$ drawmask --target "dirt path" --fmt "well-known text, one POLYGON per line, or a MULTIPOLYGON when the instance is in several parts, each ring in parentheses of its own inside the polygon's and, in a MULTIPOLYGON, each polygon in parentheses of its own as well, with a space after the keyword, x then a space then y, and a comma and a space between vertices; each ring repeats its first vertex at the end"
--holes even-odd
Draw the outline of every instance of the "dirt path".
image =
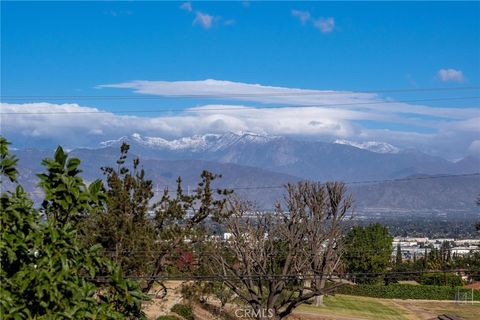
POLYGON ((316 313, 312 313, 300 311, 295 311, 293 315, 288 317, 288 320, 367 320, 366 318, 358 317, 351 317, 332 315, 323 315, 316 313))
MULTIPOLYGON (((183 299, 180 292, 180 288, 183 282, 181 281, 170 281, 165 283, 168 292, 167 296, 163 299, 157 299, 153 297, 152 300, 145 303, 143 309, 148 319, 155 319, 161 315, 166 315, 170 313, 170 309, 176 304, 181 303, 183 299)), ((156 291, 152 289, 152 294, 156 291)))
POLYGON ((198 320, 222 320, 217 317, 213 315, 209 312, 202 308, 198 306, 194 305, 193 308, 195 315, 195 319, 198 320))
POLYGON ((408 307, 400 303, 398 303, 398 301, 394 299, 390 300, 385 300, 381 299, 380 302, 388 306, 400 309, 404 311, 405 311, 406 315, 409 319, 416 320, 431 319, 435 317, 436 315, 430 311, 423 308, 417 305, 411 304, 408 305, 408 307))

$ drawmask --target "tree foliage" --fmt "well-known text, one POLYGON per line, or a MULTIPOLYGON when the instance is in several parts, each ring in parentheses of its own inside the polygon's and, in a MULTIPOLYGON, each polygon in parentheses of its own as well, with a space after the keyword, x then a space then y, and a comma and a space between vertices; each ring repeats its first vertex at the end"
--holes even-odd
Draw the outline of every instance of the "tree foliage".
POLYGON ((9 153, 8 147, 10 143, 2 136, 0 136, 0 183, 2 182, 4 177, 8 178, 11 182, 15 182, 18 173, 16 167, 18 160, 17 158, 9 153))
POLYGON ((102 206, 106 198, 103 192, 103 185, 101 180, 96 180, 87 187, 80 175, 81 171, 79 168, 80 159, 76 158, 69 158, 62 148, 58 146, 53 159, 45 158, 42 162, 48 172, 36 175, 40 178, 39 186, 43 189, 45 194, 41 212, 47 216, 47 218, 59 225, 64 225, 69 222, 74 223, 78 222, 81 218, 93 213, 97 209, 102 206))
POLYGON ((396 251, 395 264, 396 266, 400 266, 402 263, 402 255, 401 246, 399 242, 397 245, 396 251))
MULTIPOLYGON (((337 292, 341 294, 371 297, 385 299, 414 299, 437 300, 454 300, 457 293, 466 294, 472 294, 472 289, 447 286, 423 285, 398 284, 382 285, 357 284, 359 285, 346 285, 338 288, 337 292)), ((480 301, 480 290, 474 288, 473 293, 473 297, 475 301, 480 301)))
MULTIPOLYGON (((0 276, 1 290, 0 314, 3 319, 70 319, 74 318, 91 319, 121 319, 128 318, 135 319, 143 317, 140 307, 143 296, 134 282, 123 279, 119 267, 101 255, 98 246, 87 248, 81 246, 77 238, 75 225, 71 223, 76 215, 87 214, 92 204, 98 205, 100 200, 100 187, 96 193, 85 187, 83 180, 79 177, 77 167, 80 161, 72 159, 68 160, 62 149, 58 148, 53 159, 43 161, 49 173, 41 183, 46 196, 43 208, 49 217, 46 222, 41 222, 41 213, 33 208, 33 203, 19 185, 14 192, 3 193, 0 198, 1 224, 0 260, 1 264, 0 276), (58 203, 59 197, 62 194, 77 194, 81 200, 71 197, 65 197, 65 203, 58 203)), ((12 159, 7 150, 2 148, 2 159, 12 159)), ((2 173, 12 179, 12 167, 8 170, 2 169, 2 173)))
POLYGON ((83 241, 88 244, 100 243, 106 254, 119 264, 127 275, 138 276, 143 276, 150 279, 141 284, 143 291, 148 292, 156 281, 155 278, 166 272, 182 272, 182 267, 188 267, 188 259, 183 259, 193 252, 193 246, 200 240, 204 239, 206 231, 203 222, 208 218, 219 219, 222 215, 225 199, 222 198, 229 194, 229 190, 214 190, 211 185, 214 180, 220 176, 204 171, 201 175, 201 181, 191 195, 183 192, 181 179, 177 179, 177 189, 172 197, 172 192, 166 188, 159 200, 155 202, 152 181, 147 178, 138 158, 133 159, 131 166, 127 163, 128 159, 129 145, 124 142, 120 148, 120 156, 117 162, 117 168, 107 167, 102 168, 107 180, 107 188, 106 192, 108 196, 105 210, 92 215, 83 225, 83 241))
POLYGON ((359 226, 354 227, 345 235, 345 252, 344 261, 347 267, 348 272, 353 273, 358 273, 355 278, 357 281, 366 283, 371 282, 377 282, 375 275, 386 271, 389 265, 392 249, 392 242, 393 238, 386 227, 379 224, 372 224, 365 227, 359 226))
POLYGON ((106 177, 106 192, 107 198, 104 210, 98 211, 88 217, 81 225, 82 233, 82 241, 87 245, 100 244, 103 249, 104 254, 119 264, 126 275, 131 276, 143 276, 148 273, 148 269, 155 253, 155 233, 152 225, 148 218, 150 202, 153 197, 152 182, 146 179, 144 170, 139 167, 140 163, 138 159, 133 159, 133 168, 129 168, 126 163, 129 147, 125 142, 120 149, 120 156, 117 162, 117 168, 105 167, 101 169, 106 177))

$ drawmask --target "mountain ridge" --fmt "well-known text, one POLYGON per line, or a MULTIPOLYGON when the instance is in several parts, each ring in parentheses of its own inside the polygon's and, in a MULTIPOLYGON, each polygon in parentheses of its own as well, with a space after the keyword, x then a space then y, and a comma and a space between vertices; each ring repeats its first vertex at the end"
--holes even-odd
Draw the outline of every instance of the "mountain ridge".
MULTIPOLYGON (((129 158, 141 157, 141 165, 145 170, 148 179, 153 180, 157 198, 162 192, 164 187, 168 186, 170 190, 175 190, 175 180, 181 176, 186 190, 190 190, 199 182, 201 171, 206 170, 222 175, 221 179, 217 180, 213 186, 217 188, 237 188, 235 193, 257 204, 258 208, 268 209, 273 207, 275 201, 283 199, 284 189, 280 187, 288 183, 294 183, 305 178, 255 167, 236 164, 194 159, 184 159, 168 160, 151 157, 146 157, 131 150, 129 158)), ((467 212, 474 212, 478 209, 475 204, 475 200, 480 191, 480 176, 452 177, 428 179, 431 175, 425 174, 410 177, 426 177, 426 179, 412 179, 405 181, 380 181, 376 183, 359 183, 347 184, 348 189, 353 195, 358 209, 375 208, 368 212, 404 210, 431 210, 467 212)), ((77 148, 71 151, 70 155, 81 159, 82 176, 88 181, 104 177, 100 168, 104 166, 116 167, 116 161, 119 155, 119 148, 112 146, 98 149, 77 148)), ((53 150, 20 149, 11 151, 19 158, 18 168, 20 173, 19 180, 28 192, 32 192, 40 200, 36 186, 38 182, 36 174, 45 171, 40 162, 44 158, 53 156, 53 150)), ((349 179, 344 182, 354 181, 356 179, 349 179)), ((323 183, 329 179, 319 180, 323 183)))
POLYGON ((279 136, 270 136, 252 133, 236 133, 230 132, 225 134, 208 134, 169 140, 156 137, 146 137, 136 134, 131 137, 125 137, 102 144, 110 146, 117 146, 123 141, 130 143, 133 151, 141 156, 165 160, 202 160, 256 167, 267 170, 313 180, 343 180, 347 181, 373 179, 387 179, 398 178, 415 174, 452 174, 476 172, 480 172, 480 160, 470 157, 464 161, 452 162, 439 157, 431 156, 416 150, 405 149, 401 150, 388 144, 379 142, 367 144, 370 148, 377 148, 376 152, 345 143, 334 143, 306 140, 297 140, 292 138, 279 136), (385 148, 391 149, 392 153, 377 149, 385 148))

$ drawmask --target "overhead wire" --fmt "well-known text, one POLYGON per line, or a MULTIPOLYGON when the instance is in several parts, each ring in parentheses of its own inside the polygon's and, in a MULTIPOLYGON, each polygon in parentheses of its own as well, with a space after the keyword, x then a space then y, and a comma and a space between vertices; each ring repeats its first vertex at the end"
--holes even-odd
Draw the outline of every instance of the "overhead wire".
POLYGON ((322 104, 317 103, 315 104, 278 105, 275 106, 265 105, 258 107, 245 106, 225 108, 226 107, 212 108, 195 107, 183 108, 157 109, 141 110, 126 110, 106 111, 102 110, 88 111, 63 111, 43 112, 38 111, 32 112, 0 112, 0 116, 5 115, 65 115, 88 114, 113 114, 136 113, 157 113, 180 112, 194 113, 216 111, 230 111, 253 110, 285 109, 292 108, 316 108, 329 107, 346 106, 367 105, 390 104, 407 103, 416 102, 465 100, 480 99, 480 96, 466 96, 462 97, 429 98, 424 99, 396 100, 361 102, 342 103, 322 104))
MULTIPOLYGON (((255 275, 251 274, 244 274, 210 275, 161 275, 151 276, 129 275, 125 275, 124 278, 140 280, 157 280, 161 281, 172 280, 200 280, 209 281, 221 280, 254 279, 260 280, 264 278, 277 279, 299 279, 303 280, 308 279, 317 279, 320 277, 334 277, 338 278, 353 277, 361 277, 363 278, 385 276, 410 275, 421 275, 425 273, 438 273, 442 274, 447 273, 457 273, 480 274, 480 269, 447 269, 443 270, 429 270, 415 271, 367 272, 324 273, 306 274, 287 274, 283 275, 279 274, 259 274, 255 275)), ((99 279, 106 278, 101 276, 93 279, 99 279)))
MULTIPOLYGON (((367 184, 404 182, 411 181, 422 180, 441 179, 448 178, 469 177, 473 177, 480 176, 480 172, 476 173, 458 174, 435 175, 429 176, 411 177, 391 179, 364 180, 352 181, 347 181, 343 183, 346 185, 367 184)), ((213 190, 224 189, 236 191, 237 190, 247 190, 270 189, 283 189, 287 185, 272 185, 268 186, 250 186, 246 187, 238 186, 218 186, 212 187, 213 190)), ((165 192, 158 190, 160 188, 176 188, 176 185, 172 184, 173 185, 165 185, 157 186, 157 191, 159 193, 165 192)), ((26 192, 32 194, 43 194, 43 192, 39 191, 26 192)), ((171 190, 168 192, 176 193, 176 190, 171 190)), ((194 192, 196 188, 192 188, 191 191, 194 192)))
POLYGON ((443 87, 421 88, 404 88, 388 89, 366 90, 343 90, 339 91, 329 90, 303 89, 278 88, 276 92, 241 93, 211 92, 207 92, 195 94, 176 94, 172 93, 166 94, 162 94, 148 93, 143 96, 117 95, 6 95, 0 96, 0 99, 17 100, 42 99, 57 100, 82 99, 110 99, 143 100, 173 98, 213 98, 217 99, 226 98, 264 97, 303 96, 345 95, 360 94, 387 93, 404 93, 427 92, 455 91, 480 90, 480 86, 465 86, 461 87, 443 87), (286 90, 292 90, 287 93, 286 90))

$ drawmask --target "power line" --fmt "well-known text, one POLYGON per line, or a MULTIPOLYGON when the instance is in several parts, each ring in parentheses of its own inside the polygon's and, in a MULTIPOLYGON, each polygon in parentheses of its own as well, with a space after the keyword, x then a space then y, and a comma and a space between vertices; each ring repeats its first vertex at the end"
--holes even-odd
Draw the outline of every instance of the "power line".
POLYGON ((303 108, 314 108, 331 107, 344 106, 367 105, 390 104, 403 103, 437 101, 469 100, 474 99, 480 99, 480 96, 467 96, 465 97, 456 97, 438 98, 418 99, 408 100, 386 101, 359 102, 345 103, 321 104, 290 105, 272 106, 252 107, 246 106, 242 107, 222 108, 188 108, 190 109, 177 108, 154 110, 129 110, 107 111, 97 110, 99 111, 65 111, 43 112, 1 112, 0 115, 63 115, 86 114, 113 114, 136 113, 156 113, 179 112, 186 112, 191 113, 215 111, 234 111, 251 110, 274 109, 303 108))
MULTIPOLYGON (((165 253, 165 251, 157 250, 123 250, 119 252, 112 250, 103 250, 100 252, 110 256, 118 255, 122 256, 142 254, 148 253, 153 255, 154 254, 158 254, 165 253)), ((355 251, 355 254, 344 252, 341 255, 347 258, 356 257, 363 257, 367 253, 387 253, 392 255, 396 253, 396 247, 392 247, 391 250, 361 250, 355 251)), ((437 248, 425 247, 423 248, 402 248, 401 252, 406 252, 415 251, 421 253, 425 251, 428 253, 433 252, 431 251, 436 250, 441 251, 437 248)), ((454 247, 449 249, 444 249, 445 253, 458 253, 467 249, 463 248, 456 248, 454 247)), ((478 247, 473 248, 469 248, 467 254, 480 251, 480 247, 476 246, 478 247)), ((215 256, 212 254, 204 253, 200 253, 201 257, 206 257, 215 256)), ((270 257, 275 257, 276 255, 271 254, 270 257)), ((181 254, 178 255, 181 256, 181 254)))
MULTIPOLYGON (((317 279, 320 277, 334 277, 338 278, 347 277, 375 277, 384 276, 407 275, 421 275, 425 273, 467 273, 471 274, 472 273, 476 274, 480 273, 480 270, 476 269, 446 269, 444 270, 403 271, 381 272, 365 272, 327 273, 305 274, 287 274, 283 275, 279 274, 259 274, 255 275, 244 274, 212 275, 165 275, 149 276, 127 275, 123 276, 123 278, 141 280, 157 280, 161 281, 170 280, 202 280, 206 281, 211 280, 213 281, 231 279, 229 280, 243 279, 260 280, 266 278, 289 279, 317 279)), ((94 279, 104 279, 105 277, 98 276, 94 279)))
MULTIPOLYGON (((399 182, 403 182, 421 180, 426 180, 447 178, 470 177, 480 176, 480 173, 470 173, 466 174, 451 174, 430 176, 416 177, 412 177, 392 179, 366 180, 353 181, 347 182, 343 182, 347 185, 363 184, 380 183, 385 183, 392 182, 394 183, 399 182)), ((212 187, 212 189, 217 189, 240 190, 248 190, 271 189, 281 189, 285 188, 285 185, 274 185, 270 186, 251 186, 247 187, 235 186, 227 187, 229 186, 224 186, 212 187)), ((163 185, 160 187, 167 188, 176 188, 176 185, 163 185)), ((44 194, 40 191, 27 192, 30 194, 44 194)), ((176 193, 176 190, 170 190, 171 193, 176 193)), ((159 193, 163 193, 165 191, 159 191, 159 193)))
POLYGON ((342 91, 318 91, 307 89, 288 89, 294 92, 286 92, 281 89, 277 92, 259 93, 217 93, 207 92, 199 94, 171 94, 147 96, 106 95, 5 95, 0 97, 1 99, 16 100, 41 99, 58 100, 81 99, 104 99, 127 100, 152 100, 168 98, 213 98, 217 99, 226 98, 261 97, 306 96, 341 95, 363 94, 384 93, 400 93, 423 92, 459 91, 474 90, 480 90, 480 86, 466 86, 462 87, 447 87, 425 88, 406 88, 354 91, 356 90, 342 91))
MULTIPOLYGON (((472 173, 468 174, 448 175, 424 176, 426 177, 418 177, 402 178, 394 179, 372 180, 355 181, 347 182, 343 182, 347 185, 362 184, 376 183, 395 182, 402 182, 416 180, 423 180, 436 179, 456 177, 480 176, 480 173, 472 173)), ((232 190, 266 189, 283 188, 286 186, 264 186, 242 187, 233 187, 232 190)), ((216 189, 231 189, 227 187, 221 188, 217 187, 216 189)))

